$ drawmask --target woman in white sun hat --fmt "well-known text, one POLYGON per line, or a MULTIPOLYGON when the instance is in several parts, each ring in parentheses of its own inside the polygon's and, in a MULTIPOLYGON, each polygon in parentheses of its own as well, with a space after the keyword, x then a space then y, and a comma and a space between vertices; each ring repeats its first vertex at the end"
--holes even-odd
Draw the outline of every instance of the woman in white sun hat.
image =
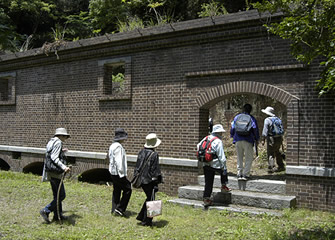
POLYGON ((44 209, 40 210, 40 214, 46 223, 50 223, 49 216, 50 212, 54 212, 53 221, 64 220, 68 217, 63 216, 62 209, 62 202, 66 197, 64 185, 61 180, 64 172, 69 172, 70 168, 66 165, 66 161, 65 152, 68 150, 63 148, 63 144, 70 136, 65 128, 57 128, 55 132, 54 137, 50 139, 46 147, 46 156, 45 163, 43 168, 43 172, 42 181, 50 181, 51 186, 53 194, 53 199, 44 209), (57 202, 57 194, 60 185, 59 195, 59 199, 57 202), (53 169, 49 168, 53 166, 53 169), (57 216, 59 212, 60 216, 57 216))
POLYGON ((162 177, 159 164, 159 156, 155 149, 157 147, 161 144, 161 140, 157 136, 155 133, 151 133, 146 136, 146 141, 143 149, 139 152, 136 164, 134 171, 134 177, 138 174, 143 164, 145 164, 142 171, 142 182, 141 186, 146 195, 146 199, 136 219, 141 221, 141 225, 146 226, 152 226, 152 218, 147 217, 146 202, 152 200, 152 195, 154 191, 154 195, 158 190, 158 184, 162 183, 162 177))

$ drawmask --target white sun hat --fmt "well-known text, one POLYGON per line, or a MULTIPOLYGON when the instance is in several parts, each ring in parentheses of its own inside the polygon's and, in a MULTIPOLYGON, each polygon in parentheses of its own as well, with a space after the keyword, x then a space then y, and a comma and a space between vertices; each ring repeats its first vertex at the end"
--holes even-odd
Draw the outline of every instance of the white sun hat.
POLYGON ((276 116, 275 115, 274 112, 274 108, 269 106, 270 107, 266 107, 266 109, 262 109, 261 111, 266 114, 272 117, 276 116))
POLYGON ((213 128, 212 133, 225 132, 226 132, 221 124, 217 124, 213 126, 213 128))
POLYGON ((144 146, 146 148, 155 148, 159 146, 161 142, 160 138, 159 140, 156 134, 155 133, 151 133, 146 136, 146 142, 144 146))

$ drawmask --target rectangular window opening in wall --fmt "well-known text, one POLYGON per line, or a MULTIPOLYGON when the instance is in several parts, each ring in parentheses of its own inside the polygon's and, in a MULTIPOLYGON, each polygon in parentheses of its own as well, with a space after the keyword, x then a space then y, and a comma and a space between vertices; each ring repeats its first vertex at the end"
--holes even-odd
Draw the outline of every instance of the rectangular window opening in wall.
POLYGON ((110 94, 114 94, 123 93, 125 90, 125 65, 124 61, 119 63, 111 64, 105 64, 104 67, 104 94, 108 95, 110 94))
POLYGON ((131 57, 121 57, 119 58, 115 58, 103 60, 99 60, 98 64, 101 70, 101 75, 99 78, 99 88, 101 92, 101 96, 100 96, 99 100, 103 101, 114 100, 127 100, 131 98, 131 69, 132 71, 131 62, 131 57))
POLYGON ((16 75, 13 71, 12 73, 0 73, 0 105, 10 105, 15 104, 15 81, 16 75))
POLYGON ((8 88, 8 82, 9 80, 5 78, 0 78, 0 101, 8 101, 9 97, 8 88))

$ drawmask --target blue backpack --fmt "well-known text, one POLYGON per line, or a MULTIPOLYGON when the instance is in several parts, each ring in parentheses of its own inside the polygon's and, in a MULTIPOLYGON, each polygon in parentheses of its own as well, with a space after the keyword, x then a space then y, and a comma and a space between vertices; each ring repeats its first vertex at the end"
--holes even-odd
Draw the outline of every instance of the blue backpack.
POLYGON ((272 125, 270 127, 269 135, 272 136, 282 136, 284 134, 284 130, 281 119, 277 117, 271 117, 272 125))

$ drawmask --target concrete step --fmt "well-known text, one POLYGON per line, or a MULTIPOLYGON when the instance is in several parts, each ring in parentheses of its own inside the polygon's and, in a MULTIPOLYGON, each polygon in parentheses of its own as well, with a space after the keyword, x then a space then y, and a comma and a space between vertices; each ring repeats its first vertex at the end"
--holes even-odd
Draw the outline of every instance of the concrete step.
POLYGON ((193 200, 189 199, 177 198, 179 199, 174 199, 167 201, 169 202, 183 206, 191 206, 195 208, 201 208, 205 210, 211 210, 213 209, 227 211, 239 213, 247 213, 252 215, 256 215, 265 214, 275 216, 281 216, 283 215, 282 211, 278 210, 260 208, 230 204, 224 205, 216 205, 205 208, 202 201, 198 200, 193 200))
MULTIPOLYGON (((285 194, 286 192, 286 183, 287 182, 278 180, 258 179, 253 179, 246 181, 238 181, 236 177, 229 176, 228 178, 228 182, 227 186, 232 189, 245 190, 251 191, 268 193, 281 194, 285 194)), ((220 176, 216 175, 215 177, 213 186, 216 187, 220 188, 221 187, 220 176)), ((205 184, 204 175, 200 175, 199 177, 198 175, 198 184, 204 186, 205 184)))
MULTIPOLYGON (((289 196, 274 194, 255 192, 247 191, 233 190, 229 193, 221 193, 220 188, 213 188, 212 196, 211 197, 215 203, 222 204, 233 204, 250 206, 263 208, 270 209, 281 209, 295 207, 296 205, 296 196, 289 196)), ((204 186, 197 185, 195 186, 187 186, 179 187, 178 192, 178 197, 180 198, 196 200, 203 200, 203 194, 204 186)))

